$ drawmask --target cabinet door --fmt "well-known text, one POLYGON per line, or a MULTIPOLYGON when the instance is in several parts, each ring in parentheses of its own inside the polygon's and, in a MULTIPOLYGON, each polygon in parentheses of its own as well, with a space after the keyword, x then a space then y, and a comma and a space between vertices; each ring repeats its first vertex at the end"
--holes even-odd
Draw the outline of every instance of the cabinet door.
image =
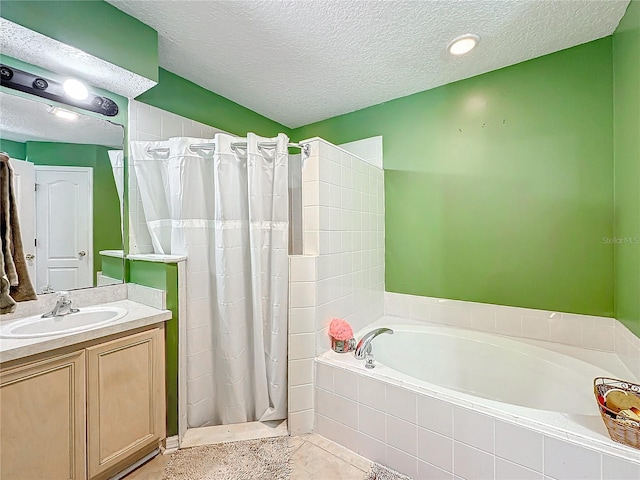
POLYGON ((137 460, 136 456, 143 456, 158 445, 165 433, 164 367, 163 330, 157 328, 96 346, 87 348, 87 368, 88 462, 89 478, 103 478, 137 460))
POLYGON ((86 429, 85 416, 85 352, 75 352, 0 372, 0 479, 37 480, 86 479, 85 460, 86 429))

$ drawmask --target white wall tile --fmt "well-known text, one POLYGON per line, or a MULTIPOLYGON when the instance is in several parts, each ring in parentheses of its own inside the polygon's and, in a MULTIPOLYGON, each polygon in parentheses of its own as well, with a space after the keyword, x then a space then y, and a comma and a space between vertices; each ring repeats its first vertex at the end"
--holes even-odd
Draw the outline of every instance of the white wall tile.
POLYGON ((494 440, 495 436, 494 427, 494 419, 490 417, 465 408, 455 407, 453 415, 454 419, 454 438, 458 441, 490 453, 494 453, 494 440))
POLYGON ((606 326, 600 325, 592 321, 582 323, 582 346, 585 348, 607 351, 614 351, 614 335, 615 333, 614 326, 606 326))
POLYGON ((407 421, 415 424, 417 419, 416 409, 417 411, 416 393, 410 390, 390 385, 386 385, 386 412, 407 421))
POLYGON ((612 318, 553 312, 533 309, 495 305, 418 296, 391 292, 385 292, 385 314, 404 317, 415 320, 449 325, 509 336, 547 341, 605 351, 615 351, 636 376, 640 376, 640 339, 626 330, 623 325, 612 318))
POLYGON ((496 420, 495 423, 495 452, 497 456, 504 458, 536 471, 543 471, 543 435, 520 426, 496 420))
POLYGON ((316 389, 316 408, 318 413, 334 420, 344 425, 354 429, 358 429, 358 403, 331 393, 321 389, 316 389))
POLYGON ((494 480, 494 456, 485 452, 474 448, 462 443, 454 442, 454 474, 467 480, 494 480))
POLYGON ((397 418, 391 415, 386 415, 386 440, 387 444, 413 456, 417 456, 417 426, 413 424, 397 418))
POLYGON ((608 455, 603 455, 602 476, 603 480, 636 480, 640 479, 640 464, 629 462, 619 458, 608 455))
POLYGON ((422 428, 418 428, 418 446, 417 455, 419 459, 449 472, 453 472, 453 441, 452 439, 422 428))
POLYGON ((372 461, 377 462, 383 465, 387 465, 386 452, 386 444, 365 434, 360 433, 359 440, 359 444, 357 452, 364 457, 372 461))
POLYGON ((308 410, 301 412, 293 412, 289 413, 288 418, 288 424, 290 435, 295 436, 305 434, 313 431, 314 423, 314 410, 308 410))
POLYGON ((387 465, 388 467, 412 478, 417 478, 417 458, 390 446, 387 446, 387 465))
POLYGON ((385 384, 382 382, 369 378, 370 377, 359 376, 358 381, 358 391, 359 395, 358 400, 361 403, 381 411, 385 411, 385 384))
POLYGON ((507 461, 500 458, 496 458, 495 463, 495 480, 543 480, 543 476, 542 473, 534 471, 513 463, 507 461))
MULTIPOLYGON (((318 309, 316 313, 317 355, 329 348, 328 338, 322 332, 332 317, 343 318, 350 322, 355 332, 384 314, 384 229, 370 228, 365 222, 377 215, 377 202, 362 202, 363 197, 372 186, 368 178, 358 184, 354 180, 358 172, 364 172, 365 162, 335 146, 321 140, 311 140, 311 156, 306 160, 303 169, 303 182, 304 214, 307 219, 304 223, 304 253, 317 255, 317 275, 318 281, 315 299, 318 309), (371 278, 378 278, 379 282, 371 282, 371 278)), ((384 195, 381 171, 378 181, 374 183, 376 198, 384 195)), ((370 167, 375 173, 379 170, 370 167)), ((292 287, 292 303, 294 291, 292 287)))
POLYGON ((289 336, 289 360, 296 360, 315 357, 315 334, 295 334, 289 336))
POLYGON ((289 412, 296 412, 313 409, 314 405, 313 403, 314 391, 313 384, 307 384, 309 385, 293 386, 289 386, 289 412))
POLYGON ((334 393, 348 398, 355 401, 358 401, 358 375, 343 369, 334 369, 334 373, 333 377, 334 381, 334 393))
POLYGON ((315 312, 316 314, 315 308, 311 307, 304 308, 290 308, 289 313, 289 320, 290 334, 307 333, 315 333, 316 329, 315 312))
POLYGON ((359 404, 359 431, 382 442, 386 442, 386 421, 385 414, 372 408, 368 407, 363 404, 359 404))
POLYGON ((426 395, 418 395, 418 425, 425 428, 441 434, 448 437, 453 437, 453 406, 449 403, 443 401, 426 395))
POLYGON ((418 480, 453 480, 454 476, 450 472, 446 472, 426 462, 418 460, 418 480))
POLYGON ((573 444, 553 438, 545 436, 544 441, 544 474, 552 477, 558 480, 592 480, 600 477, 602 458, 602 454, 598 452, 573 444))
POLYGON ((290 386, 295 386, 299 385, 312 384, 314 380, 313 373, 314 359, 304 359, 302 360, 290 360, 288 366, 288 377, 290 386))
POLYGON ((383 136, 377 136, 338 145, 340 147, 356 156, 361 158, 372 165, 379 168, 383 168, 383 136))
POLYGON ((290 308, 311 307, 315 306, 316 286, 315 282, 292 282, 290 285, 290 308))
POLYGON ((542 340, 550 340, 550 330, 549 319, 529 316, 522 316, 522 335, 527 338, 542 340))
POLYGON ((345 446, 349 445, 352 450, 356 451, 358 447, 358 443, 360 439, 360 434, 355 430, 337 422, 320 414, 316 413, 315 424, 315 433, 325 437, 341 445, 345 446))
POLYGON ((316 277, 316 257, 310 256, 297 255, 290 257, 290 280, 296 282, 315 281, 316 277))
POLYGON ((333 393, 333 384, 334 386, 333 376, 334 368, 320 362, 316 362, 316 386, 333 393))

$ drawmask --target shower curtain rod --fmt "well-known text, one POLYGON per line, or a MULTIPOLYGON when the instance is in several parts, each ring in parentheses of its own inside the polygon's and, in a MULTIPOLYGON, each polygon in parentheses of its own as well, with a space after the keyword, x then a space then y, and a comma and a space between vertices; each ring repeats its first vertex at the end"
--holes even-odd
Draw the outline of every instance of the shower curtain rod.
MULTIPOLYGON (((202 143, 200 144, 192 144, 188 146, 192 150, 208 150, 215 151, 215 143, 202 143)), ((310 148, 309 144, 289 143, 288 142, 287 147, 294 148, 300 148, 306 157, 310 155, 310 148)), ((171 150, 167 147, 159 147, 157 148, 148 148, 146 152, 155 153, 167 153, 171 150)), ((263 147, 272 148, 277 146, 277 142, 259 142, 257 147, 263 147)), ((248 142, 231 142, 231 148, 246 148, 248 142)))

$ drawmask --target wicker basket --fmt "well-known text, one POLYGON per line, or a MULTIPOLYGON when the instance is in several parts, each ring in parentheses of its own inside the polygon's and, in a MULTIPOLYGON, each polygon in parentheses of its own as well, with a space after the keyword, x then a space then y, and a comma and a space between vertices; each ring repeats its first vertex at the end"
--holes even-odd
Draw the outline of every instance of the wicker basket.
POLYGON ((627 445, 635 448, 640 449, 640 423, 630 420, 617 419, 617 414, 604 405, 604 398, 609 390, 615 389, 624 391, 640 398, 640 385, 625 381, 606 377, 598 377, 594 379, 594 391, 601 416, 608 430, 609 435, 613 441, 627 445))

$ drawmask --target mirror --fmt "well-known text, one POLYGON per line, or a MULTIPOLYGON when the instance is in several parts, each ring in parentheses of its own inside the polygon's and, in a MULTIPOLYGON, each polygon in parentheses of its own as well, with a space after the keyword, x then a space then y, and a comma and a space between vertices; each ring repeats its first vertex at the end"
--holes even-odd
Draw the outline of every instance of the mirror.
POLYGON ((124 276, 122 212, 124 191, 124 159, 123 154, 124 128, 105 119, 54 108, 48 104, 0 92, 0 150, 8 154, 13 168, 19 217, 25 256, 32 282, 38 293, 84 288, 123 282, 124 276))

